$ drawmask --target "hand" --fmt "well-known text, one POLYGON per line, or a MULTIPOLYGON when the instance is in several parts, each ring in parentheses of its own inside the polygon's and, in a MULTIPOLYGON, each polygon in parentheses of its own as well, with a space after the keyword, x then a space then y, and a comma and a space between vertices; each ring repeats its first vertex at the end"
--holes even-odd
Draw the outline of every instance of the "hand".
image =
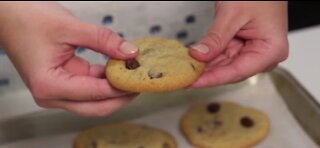
POLYGON ((109 114, 130 101, 136 94, 131 94, 113 89, 104 77, 104 65, 91 65, 86 61, 75 55, 75 49, 80 46, 89 48, 97 52, 119 59, 126 59, 136 57, 138 49, 135 46, 125 41, 111 30, 104 27, 85 23, 78 20, 69 12, 61 6, 55 3, 43 3, 35 2, 31 3, 19 2, 1 2, 0 9, 0 42, 17 69, 23 80, 31 92, 37 104, 42 107, 49 108, 61 108, 77 114, 91 116, 101 116, 109 114))
POLYGON ((286 2, 216 2, 216 10, 214 21, 210 28, 208 33, 196 44, 191 47, 190 54, 198 60, 208 62, 206 66, 205 71, 201 77, 196 81, 190 86, 194 88, 216 86, 221 84, 237 82, 261 72, 270 70, 277 66, 278 63, 286 59, 288 55, 287 26, 287 6, 286 2))

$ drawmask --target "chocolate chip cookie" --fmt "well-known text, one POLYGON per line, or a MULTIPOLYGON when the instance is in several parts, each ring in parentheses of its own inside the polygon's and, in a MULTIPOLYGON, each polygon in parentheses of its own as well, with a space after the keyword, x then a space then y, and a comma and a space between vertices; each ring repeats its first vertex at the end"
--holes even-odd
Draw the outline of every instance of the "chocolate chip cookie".
POLYGON ((106 76, 111 85, 118 89, 133 92, 162 92, 186 87, 196 80, 202 72, 205 64, 192 58, 188 53, 188 49, 181 43, 175 40, 156 38, 145 38, 131 42, 139 48, 139 55, 134 59, 124 61, 112 59, 108 61, 106 68, 106 76))
POLYGON ((74 144, 74 148, 176 148, 177 146, 174 138, 168 133, 162 130, 143 125, 138 124, 120 123, 114 123, 112 124, 108 124, 95 127, 84 131, 77 136, 74 144))
POLYGON ((270 124, 268 118, 266 114, 258 110, 251 108, 244 107, 235 103, 229 102, 214 102, 210 103, 205 103, 196 105, 190 108, 183 116, 180 122, 180 126, 183 133, 189 142, 195 146, 201 148, 247 148, 252 146, 256 144, 264 138, 268 133, 270 124))

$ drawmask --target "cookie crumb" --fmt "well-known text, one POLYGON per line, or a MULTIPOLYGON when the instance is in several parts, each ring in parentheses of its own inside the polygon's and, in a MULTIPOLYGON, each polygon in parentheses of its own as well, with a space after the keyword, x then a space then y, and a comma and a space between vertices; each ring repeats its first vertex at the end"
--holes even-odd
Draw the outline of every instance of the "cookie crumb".
POLYGON ((192 68, 194 72, 195 70, 196 72, 196 70, 195 66, 191 63, 190 64, 192 68))
POLYGON ((163 77, 163 73, 161 72, 156 72, 150 71, 149 70, 148 75, 150 79, 155 79, 163 77))

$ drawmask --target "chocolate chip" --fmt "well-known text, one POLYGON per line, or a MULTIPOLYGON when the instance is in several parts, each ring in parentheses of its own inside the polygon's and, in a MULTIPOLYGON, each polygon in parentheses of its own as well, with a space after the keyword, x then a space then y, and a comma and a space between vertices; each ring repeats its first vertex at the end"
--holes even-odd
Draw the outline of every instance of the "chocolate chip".
POLYGON ((140 146, 137 148, 144 148, 144 146, 140 146))
POLYGON ((217 103, 210 103, 207 107, 208 112, 213 113, 215 113, 219 111, 220 109, 220 105, 217 103))
POLYGON ((196 70, 195 66, 191 63, 190 64, 192 68, 194 72, 195 70, 196 72, 196 70))
POLYGON ((202 133, 203 131, 203 129, 200 125, 197 129, 198 134, 199 133, 202 133))
POLYGON ((162 72, 158 72, 150 71, 149 70, 148 75, 150 79, 154 79, 163 77, 163 73, 162 72))
POLYGON ((125 61, 125 64, 126 68, 130 70, 138 68, 140 65, 138 61, 134 59, 130 59, 130 60, 125 61))
POLYGON ((171 148, 170 145, 166 142, 165 142, 162 144, 162 148, 171 148))
POLYGON ((242 126, 247 127, 248 128, 253 126, 254 124, 253 120, 251 118, 244 116, 246 117, 242 117, 240 121, 242 126))
POLYGON ((222 124, 222 122, 217 120, 216 119, 213 123, 214 127, 217 128, 221 126, 222 124))
POLYGON ((98 146, 96 141, 95 140, 91 142, 91 147, 89 148, 97 148, 98 146))

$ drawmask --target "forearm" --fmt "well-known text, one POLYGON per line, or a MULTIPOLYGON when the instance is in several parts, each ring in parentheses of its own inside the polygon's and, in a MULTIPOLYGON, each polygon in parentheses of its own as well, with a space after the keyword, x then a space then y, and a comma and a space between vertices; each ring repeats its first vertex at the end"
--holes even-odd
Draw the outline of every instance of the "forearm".
MULTIPOLYGON (((31 6, 37 2, 0 2, 0 46, 5 47, 12 42, 13 35, 12 35, 15 30, 19 29, 24 25, 23 21, 25 20, 23 19, 28 19, 30 18, 26 18, 28 13, 32 10, 31 6)), ((5 48, 6 51, 9 48, 5 48)))
POLYGON ((3 43, 5 31, 6 29, 7 31, 6 27, 8 23, 9 21, 10 23, 10 16, 11 14, 10 9, 12 9, 12 4, 14 3, 6 2, 0 2, 0 47, 4 48, 3 47, 3 43))
MULTIPOLYGON (((0 2, 0 45, 6 47, 8 43, 9 44, 11 40, 16 40, 17 36, 13 36, 14 31, 16 33, 20 30, 24 30, 28 28, 31 28, 33 25, 38 26, 38 24, 45 23, 50 23, 48 19, 49 18, 50 18, 53 13, 50 13, 54 11, 56 15, 60 15, 64 14, 64 16, 66 16, 65 11, 65 9, 55 2, 0 2)), ((34 30, 30 30, 29 33, 33 33, 34 30)), ((35 28, 37 27, 32 27, 35 28)), ((42 28, 37 28, 40 29, 42 28)))

